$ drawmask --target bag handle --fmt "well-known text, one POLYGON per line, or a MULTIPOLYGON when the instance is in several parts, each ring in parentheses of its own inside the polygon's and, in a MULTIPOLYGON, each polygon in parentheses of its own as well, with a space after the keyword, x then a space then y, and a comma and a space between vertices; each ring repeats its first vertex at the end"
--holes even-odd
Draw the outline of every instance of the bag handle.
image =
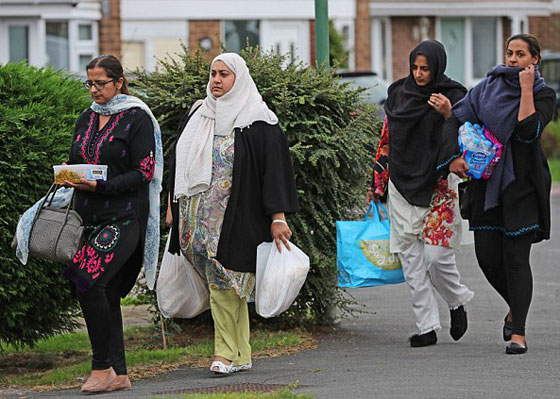
POLYGON ((380 220, 380 217, 378 209, 374 201, 372 199, 364 217, 363 221, 367 221, 371 219, 378 221, 380 220), (369 215, 371 211, 372 216, 370 219, 369 215))
MULTIPOLYGON (((41 212, 44 208, 50 194, 52 194, 51 198, 47 205, 47 207, 51 205, 57 191, 60 185, 53 183, 49 189, 46 195, 40 205, 34 218, 30 233, 31 234, 36 221, 38 218, 41 212)), ((64 222, 58 232, 57 237, 55 243, 55 251, 56 251, 63 229, 66 224, 68 219, 69 213, 73 205, 75 194, 75 189, 72 194, 72 197, 66 209, 64 222)))
MULTIPOLYGON (((65 214, 65 218, 64 222, 61 226, 56 239, 55 244, 55 251, 57 251, 60 238, 66 224, 68 220, 69 213, 73 206, 75 195, 76 189, 73 190, 72 196, 66 210, 65 214)), ((53 194, 53 199, 54 197, 54 192, 53 194)))
POLYGON ((47 206, 49 206, 52 202, 54 198, 54 196, 59 186, 55 183, 53 183, 50 187, 38 208, 33 221, 32 225, 32 229, 35 223, 38 218, 40 213, 44 207, 46 202, 47 202, 49 196, 52 192, 52 196, 47 206))
POLYGON ((385 206, 380 202, 376 203, 372 200, 364 217, 363 221, 367 221, 371 219, 375 220, 376 222, 380 222, 381 220, 381 216, 378 208, 379 206, 384 213, 388 218, 388 212, 385 206), (368 217, 369 215, 371 211, 373 214, 371 218, 368 217))
MULTIPOLYGON (((384 214, 388 219, 389 215, 387 208, 380 202, 378 202, 378 206, 380 207, 384 214)), ((378 218, 381 219, 381 217, 378 218)))

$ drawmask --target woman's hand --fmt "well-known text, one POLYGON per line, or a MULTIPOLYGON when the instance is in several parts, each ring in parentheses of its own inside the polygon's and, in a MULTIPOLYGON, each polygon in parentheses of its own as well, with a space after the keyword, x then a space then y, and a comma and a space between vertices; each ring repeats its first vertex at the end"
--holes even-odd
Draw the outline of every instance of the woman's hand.
POLYGON ((451 172, 462 178, 464 178, 468 177, 466 173, 468 172, 469 168, 467 164, 463 158, 461 157, 454 159, 450 164, 449 168, 450 172, 451 172))
POLYGON ((290 250, 289 241, 292 235, 292 233, 285 219, 284 213, 278 213, 272 215, 273 222, 271 224, 271 234, 277 247, 279 252, 282 253, 282 242, 288 250, 290 250))
POLYGON ((72 188, 80 190, 85 191, 95 192, 97 184, 97 180, 90 180, 82 179, 77 183, 73 183, 69 181, 64 181, 63 187, 72 188))
POLYGON ((519 79, 522 92, 523 91, 527 90, 531 92, 532 92, 533 88, 535 72, 535 67, 532 63, 530 65, 519 72, 519 79))
POLYGON ((450 100, 444 95, 440 93, 435 93, 430 96, 430 98, 427 103, 431 106, 446 119, 450 118, 452 114, 451 112, 452 106, 450 100))
POLYGON ((521 90, 521 94, 520 105, 518 115, 518 121, 522 121, 528 117, 536 112, 534 101, 533 90, 535 71, 535 66, 534 67, 533 63, 519 72, 519 78, 521 90))

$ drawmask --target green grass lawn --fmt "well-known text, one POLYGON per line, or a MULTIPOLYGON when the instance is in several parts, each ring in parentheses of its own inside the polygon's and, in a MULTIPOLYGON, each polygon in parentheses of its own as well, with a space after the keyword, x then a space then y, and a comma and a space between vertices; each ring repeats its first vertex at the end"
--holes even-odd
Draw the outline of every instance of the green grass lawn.
POLYGON ((560 159, 549 159, 548 161, 552 176, 553 183, 554 182, 560 182, 560 159))
MULTIPOLYGON (((7 345, 0 354, 0 386, 49 387, 56 388, 76 386, 80 384, 78 377, 86 377, 90 372, 90 346, 87 332, 73 332, 38 341, 34 348, 24 348, 18 349, 7 345)), ((161 348, 161 336, 151 327, 133 327, 125 330, 125 340, 127 351, 127 364, 132 378, 141 378, 158 374, 158 369, 165 370, 170 366, 182 364, 201 365, 209 362, 213 352, 212 332, 200 331, 194 336, 186 336, 193 332, 177 333, 170 336, 167 349, 161 348)), ((267 355, 304 347, 304 343, 312 341, 310 336, 300 332, 293 332, 256 330, 252 332, 251 345, 256 356, 260 353, 267 355)), ((290 396, 270 396, 274 398, 290 398, 290 396)))

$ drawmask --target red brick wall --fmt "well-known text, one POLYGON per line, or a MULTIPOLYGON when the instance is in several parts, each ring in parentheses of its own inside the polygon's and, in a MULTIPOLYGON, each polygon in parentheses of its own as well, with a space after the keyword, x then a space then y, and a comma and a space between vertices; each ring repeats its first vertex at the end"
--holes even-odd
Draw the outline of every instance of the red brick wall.
POLYGON ((356 0, 356 10, 355 33, 355 69, 364 69, 368 70, 371 69, 371 36, 370 32, 371 28, 371 24, 369 12, 369 0, 356 0))
POLYGON ((107 15, 103 15, 99 23, 99 48, 100 54, 111 54, 120 59, 121 55, 121 29, 120 6, 120 0, 110 0, 109 5, 109 12, 107 15))
POLYGON ((542 50, 560 51, 560 14, 553 14, 549 17, 529 17, 529 32, 537 37, 540 42, 542 50))
POLYGON ((212 59, 220 54, 220 36, 221 24, 219 20, 189 20, 189 48, 193 53, 199 46, 199 42, 202 38, 207 37, 211 39, 213 43, 213 47, 206 53, 205 58, 212 59))
MULTIPOLYGON (((421 38, 414 38, 414 27, 419 25, 420 17, 391 17, 391 24, 392 57, 393 81, 409 75, 409 55, 411 51, 416 45, 420 43, 421 38)), ((428 34, 429 38, 435 38, 435 17, 429 17, 430 23, 428 34)))

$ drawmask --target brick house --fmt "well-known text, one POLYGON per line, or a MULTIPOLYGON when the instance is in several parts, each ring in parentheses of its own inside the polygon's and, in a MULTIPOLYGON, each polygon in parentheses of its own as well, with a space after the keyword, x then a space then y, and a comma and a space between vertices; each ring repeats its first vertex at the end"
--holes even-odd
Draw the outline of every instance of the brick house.
MULTIPOLYGON (((216 56, 222 43, 228 51, 238 51, 247 41, 264 49, 286 54, 309 64, 315 57, 314 0, 168 0, 148 1, 126 0, 0 0, 0 63, 25 59, 35 65, 48 65, 82 73, 87 60, 103 52, 121 56, 126 69, 143 67, 153 71, 157 60, 180 51, 180 40, 192 48, 201 47, 207 50, 209 57, 216 56)), ((348 52, 350 69, 372 69, 389 82, 407 74, 408 54, 415 44, 426 38, 435 38, 443 42, 449 55, 448 74, 469 86, 475 84, 491 66, 502 61, 504 40, 513 33, 528 32, 538 35, 545 50, 560 51, 560 0, 447 0, 329 0, 329 16, 341 34, 348 52)))
MULTIPOLYGON (((534 33, 541 39, 544 49, 555 51, 560 49, 560 0, 451 0, 445 1, 421 0, 329 0, 329 16, 342 35, 349 54, 350 69, 371 69, 379 73, 386 80, 391 81, 408 74, 408 52, 423 39, 434 38, 443 41, 448 53, 448 74, 471 87, 482 78, 490 67, 503 60, 504 40, 513 33, 526 32, 534 33)), ((123 63, 130 68, 142 66, 153 70, 157 60, 180 50, 179 40, 183 40, 190 48, 204 47, 210 58, 220 52, 220 42, 230 51, 237 51, 247 42, 260 45, 263 49, 286 53, 308 63, 314 59, 314 0, 215 0, 211 2, 199 0, 160 0, 156 2, 139 2, 135 0, 121 0, 122 14, 123 63)))
MULTIPOLYGON (((439 40, 445 45, 448 55, 448 75, 470 86, 483 78, 489 68, 502 61, 505 41, 510 35, 523 32, 535 34, 540 40, 544 50, 560 51, 560 0, 512 0, 508 1, 482 0, 463 1, 459 0, 444 1, 424 0, 417 1, 403 0, 363 0, 369 4, 364 10, 371 22, 371 33, 370 37, 371 53, 371 60, 356 58, 362 61, 355 67, 376 70, 387 80, 394 80, 408 74, 408 55, 410 50, 423 39, 432 38, 439 40)), ((362 38, 367 42, 367 37, 362 38)))
POLYGON ((15 62, 26 60, 32 65, 53 67, 83 74, 87 63, 100 52, 109 52, 120 56, 120 0, 0 0, 0 63, 15 62))
MULTIPOLYGON (((132 0, 121 0, 122 36, 123 63, 127 69, 142 67, 153 70, 157 60, 180 51, 180 39, 192 49, 201 47, 207 50, 209 58, 218 55, 221 42, 228 51, 238 51, 247 41, 253 45, 259 45, 262 49, 283 53, 307 63, 314 59, 314 0, 215 0, 211 1, 197 0, 162 0, 147 2, 132 0)), ((355 8, 356 0, 329 0, 329 15, 343 36, 348 49, 353 49, 355 8)), ((354 52, 350 51, 350 66, 354 64, 354 52)))

